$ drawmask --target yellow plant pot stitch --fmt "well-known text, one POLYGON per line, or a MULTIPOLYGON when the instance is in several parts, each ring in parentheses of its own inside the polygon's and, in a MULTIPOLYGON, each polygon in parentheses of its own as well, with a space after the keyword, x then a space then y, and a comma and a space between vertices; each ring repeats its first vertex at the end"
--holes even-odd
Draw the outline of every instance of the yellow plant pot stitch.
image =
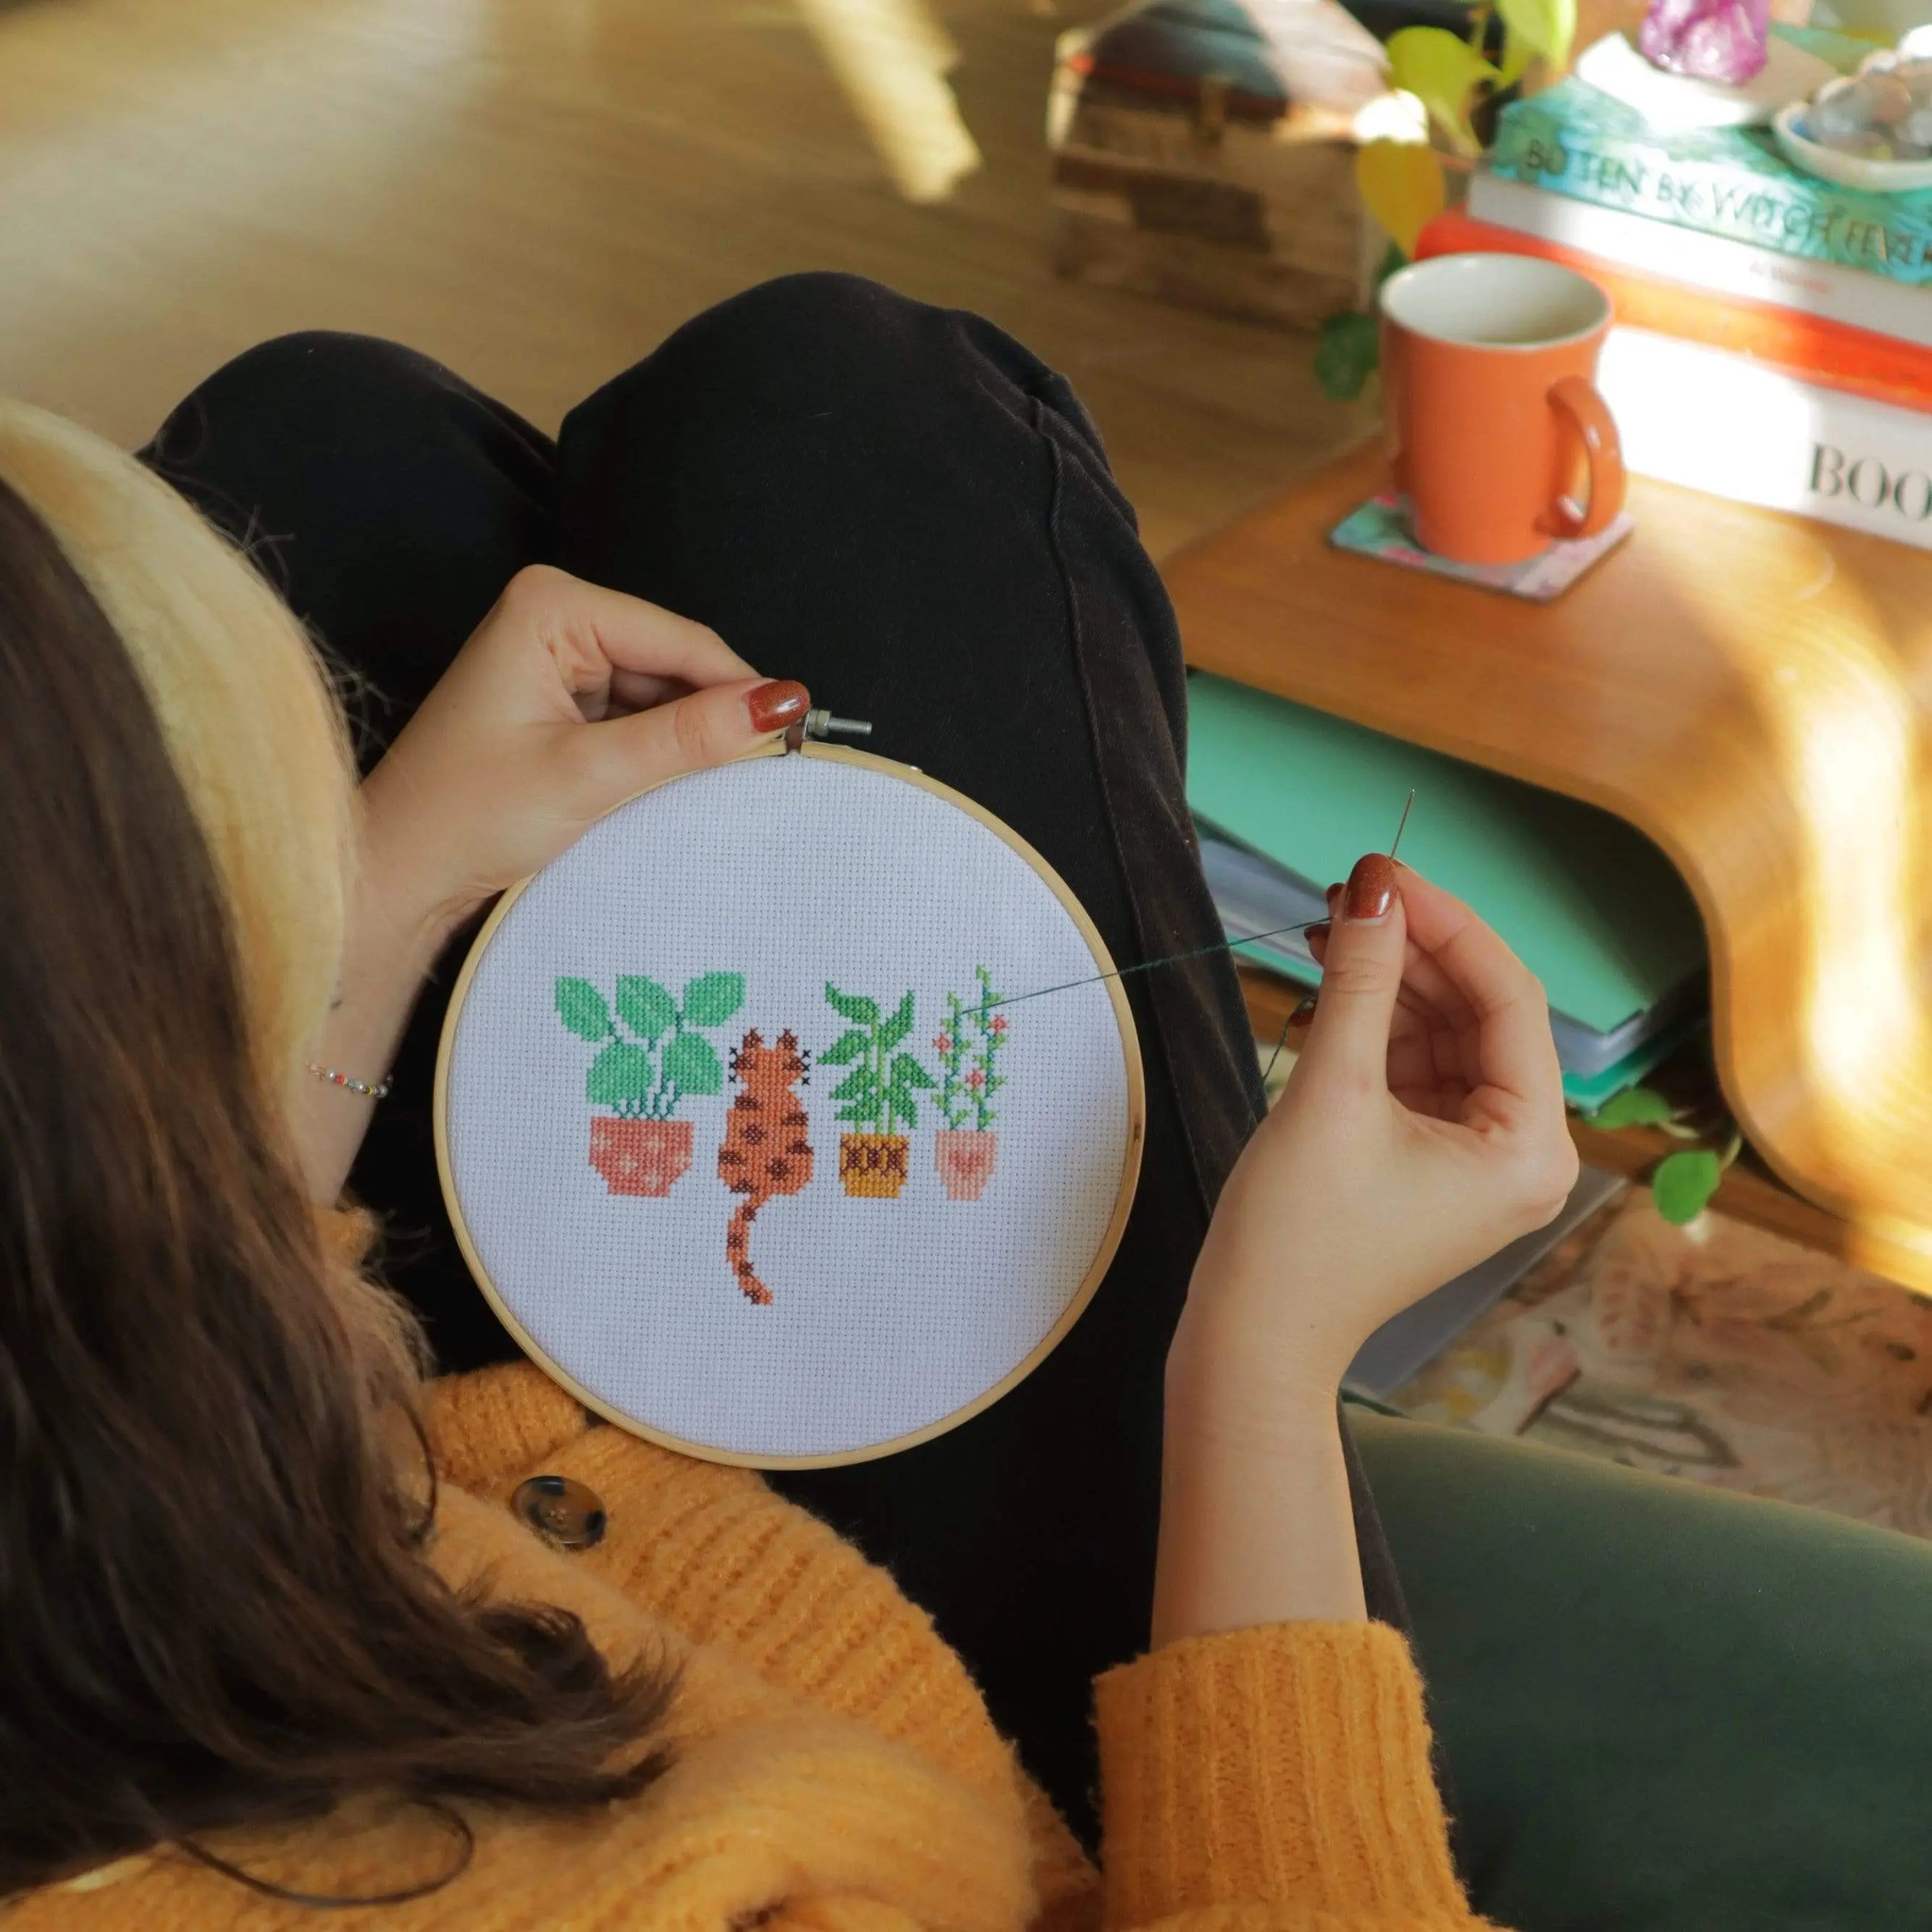
POLYGON ((905 1136, 873 1133, 847 1133, 840 1138, 839 1175, 847 1195, 856 1198, 896 1198, 906 1183, 909 1166, 909 1142, 905 1136))

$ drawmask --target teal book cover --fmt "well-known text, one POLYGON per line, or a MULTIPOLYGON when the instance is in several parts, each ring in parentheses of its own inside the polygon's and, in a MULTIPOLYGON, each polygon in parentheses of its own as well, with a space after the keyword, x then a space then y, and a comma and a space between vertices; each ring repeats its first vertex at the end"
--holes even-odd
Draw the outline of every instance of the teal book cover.
POLYGON ((1401 845, 1401 857, 1468 903, 1501 934, 1544 984, 1551 1005, 1593 1030, 1606 1033, 1669 996, 1706 963, 1701 922, 1687 887, 1660 850, 1630 826, 1597 808, 1299 705, 1199 672, 1190 674, 1187 800, 1192 812, 1317 886, 1343 878, 1364 851, 1388 848, 1409 790, 1417 795, 1401 845))
POLYGON ((1511 104, 1501 113, 1491 166, 1496 174, 1580 200, 1800 257, 1838 263, 1914 285, 1932 281, 1932 190, 1882 195, 1840 187, 1795 169, 1780 155, 1767 129, 1706 129, 1662 135, 1630 108, 1574 76, 1549 91, 1511 104))

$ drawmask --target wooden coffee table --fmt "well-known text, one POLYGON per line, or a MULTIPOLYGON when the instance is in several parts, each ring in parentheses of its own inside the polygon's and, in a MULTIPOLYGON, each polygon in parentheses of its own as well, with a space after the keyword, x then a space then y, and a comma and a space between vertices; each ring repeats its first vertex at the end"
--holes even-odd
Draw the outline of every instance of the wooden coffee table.
MULTIPOLYGON (((1797 1197, 1784 1226, 1867 1266, 1932 1292, 1932 554, 1634 478, 1634 536, 1556 603, 1540 606, 1332 549, 1326 532, 1384 482, 1380 451, 1361 445, 1170 560, 1166 570, 1191 664, 1604 807, 1648 835, 1682 874, 1701 911, 1710 948, 1714 1056, 1726 1098, 1755 1150, 1797 1197)), ((1626 1168, 1658 1150, 1640 1135, 1617 1141, 1626 1168)))

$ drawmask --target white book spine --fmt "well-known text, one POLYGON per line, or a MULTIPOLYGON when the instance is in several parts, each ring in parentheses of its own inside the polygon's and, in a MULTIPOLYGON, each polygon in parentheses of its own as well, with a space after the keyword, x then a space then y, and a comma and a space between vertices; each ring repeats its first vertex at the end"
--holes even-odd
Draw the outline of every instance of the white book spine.
POLYGON ((1737 355, 1622 326, 1611 330, 1602 352, 1597 383, 1617 423, 1626 466, 1632 472, 1766 507, 1790 511, 1932 550, 1932 416, 1804 383, 1773 368, 1737 355))
POLYGON ((1594 205, 1514 180, 1479 172, 1471 182, 1466 212, 1478 219, 1691 287, 1784 307, 1922 346, 1932 346, 1932 286, 1910 286, 1840 265, 1802 259, 1676 226, 1667 221, 1594 205))

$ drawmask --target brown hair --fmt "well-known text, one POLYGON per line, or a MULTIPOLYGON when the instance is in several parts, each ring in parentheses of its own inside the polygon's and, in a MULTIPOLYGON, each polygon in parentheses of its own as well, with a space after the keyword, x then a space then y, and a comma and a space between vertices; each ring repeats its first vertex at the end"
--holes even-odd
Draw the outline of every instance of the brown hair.
MULTIPOLYGON (((648 1670, 614 1676, 576 1618, 557 1610, 473 1601, 446 1587, 422 1558, 425 1503, 393 1445, 394 1418, 414 1415, 412 1330, 386 1295, 330 1260, 298 1180, 285 1126, 287 988, 254 983, 290 939, 237 891, 275 872, 239 803, 187 769, 183 744, 220 763, 219 707, 184 681, 171 686, 109 610, 134 599, 164 628, 169 561, 142 533, 188 513, 124 457, 34 412, 0 405, 0 473, 34 482, 0 484, 0 866, 8 930, 0 941, 0 1894, 37 1884, 139 1848, 223 1826, 313 1815, 360 1791, 585 1806, 640 1790, 659 1767, 647 1744, 668 1692, 648 1670), (148 587, 128 590, 128 560, 75 544, 85 509, 137 558, 148 587), (198 735, 180 719, 200 705, 217 720, 198 735)), ((304 699, 286 636, 233 638, 231 697, 248 692, 250 649, 265 720, 304 699)), ((271 609, 266 588, 190 518, 191 563, 237 610, 271 609)), ((340 838, 326 821, 272 888, 304 904, 340 891, 317 872, 340 838)), ((308 746, 325 820, 340 746, 308 746)), ((334 962, 305 957, 290 968, 326 986, 334 962)), ((217 615, 186 596, 204 652, 217 615)))

